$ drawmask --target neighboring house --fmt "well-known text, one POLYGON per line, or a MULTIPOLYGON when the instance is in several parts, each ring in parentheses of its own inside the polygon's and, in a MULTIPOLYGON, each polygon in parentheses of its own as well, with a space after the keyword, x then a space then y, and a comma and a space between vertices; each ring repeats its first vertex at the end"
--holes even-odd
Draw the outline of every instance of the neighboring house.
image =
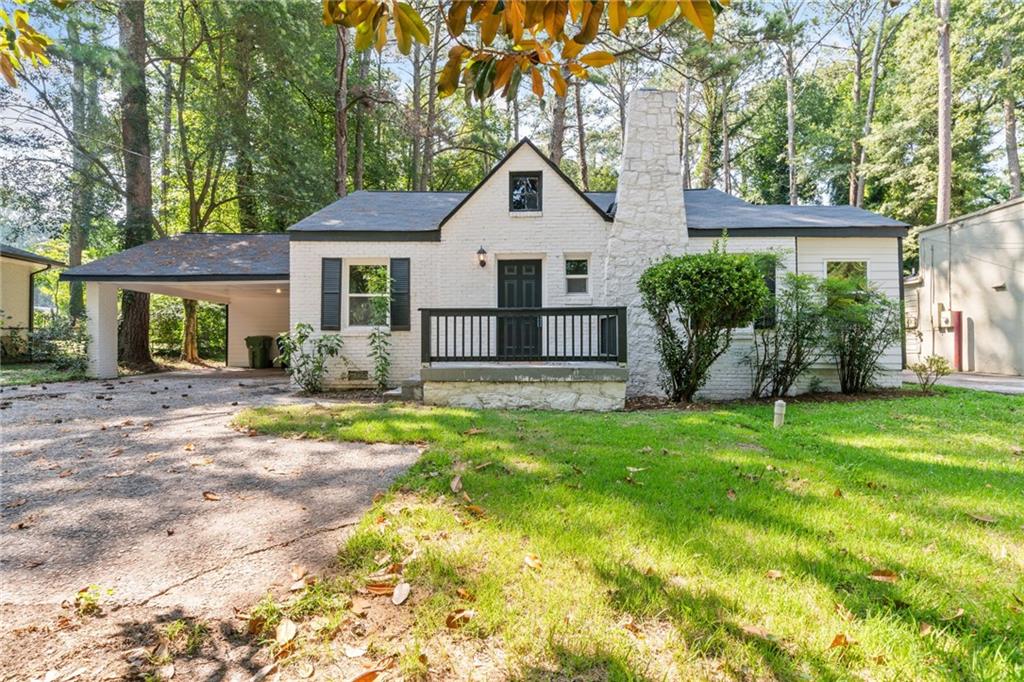
MULTIPOLYGON (((342 335, 345 359, 330 366, 329 385, 364 385, 372 370, 368 356, 369 312, 373 304, 365 283, 372 268, 387 268, 393 282, 390 310, 393 379, 413 378, 428 403, 604 409, 622 406, 625 395, 659 394, 659 363, 653 325, 640 304, 636 281, 648 266, 665 255, 705 251, 727 231, 729 251, 778 251, 782 269, 823 276, 830 272, 861 273, 893 299, 900 295, 903 223, 851 207, 755 206, 715 190, 682 190, 675 94, 641 89, 630 98, 622 165, 617 192, 583 193, 527 139, 516 145, 470 193, 355 192, 290 227, 287 236, 185 235, 154 242, 65 273, 64 278, 86 280, 93 339, 100 339, 92 355, 94 373, 115 373, 116 290, 121 287, 228 302, 231 344, 244 334, 280 332, 304 322, 320 333, 342 335), (286 267, 264 268, 252 252, 255 245, 288 258, 286 267), (287 290, 285 300, 270 290, 287 290)), ((750 392, 750 367, 743 362, 753 333, 741 329, 731 351, 717 363, 703 395, 710 398, 744 397, 750 392)), ((897 344, 883 358, 882 384, 898 385, 902 358, 897 344)), ((835 372, 826 363, 814 370, 825 386, 836 386, 835 372)), ((229 365, 245 360, 229 353, 229 365)))
POLYGON ((957 371, 1015 375, 1024 375, 1024 198, 1018 198, 918 231, 920 273, 905 280, 907 324, 907 360, 912 363, 929 355, 944 356, 957 371))
POLYGON ((27 332, 31 331, 33 326, 34 276, 39 273, 55 267, 64 267, 63 263, 34 253, 4 244, 0 244, 0 326, 3 330, 2 336, 6 338, 13 336, 24 339, 27 332))

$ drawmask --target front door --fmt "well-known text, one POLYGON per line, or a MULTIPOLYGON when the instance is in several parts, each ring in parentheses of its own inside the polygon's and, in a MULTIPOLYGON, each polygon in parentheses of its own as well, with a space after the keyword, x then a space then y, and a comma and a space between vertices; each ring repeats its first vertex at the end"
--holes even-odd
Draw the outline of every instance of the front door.
MULTIPOLYGON (((498 308, 541 308, 541 278, 542 266, 540 260, 499 260, 498 265, 498 308)), ((530 359, 540 355, 540 317, 532 315, 503 318, 498 320, 498 355, 510 359, 530 359)))

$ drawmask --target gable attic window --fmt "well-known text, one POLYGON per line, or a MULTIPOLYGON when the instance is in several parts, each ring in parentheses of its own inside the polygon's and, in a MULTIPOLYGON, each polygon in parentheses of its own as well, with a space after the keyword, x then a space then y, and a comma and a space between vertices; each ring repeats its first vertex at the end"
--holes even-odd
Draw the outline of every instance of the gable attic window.
POLYGON ((542 172, 512 172, 509 176, 510 180, 509 193, 509 212, 538 212, 542 210, 542 172))

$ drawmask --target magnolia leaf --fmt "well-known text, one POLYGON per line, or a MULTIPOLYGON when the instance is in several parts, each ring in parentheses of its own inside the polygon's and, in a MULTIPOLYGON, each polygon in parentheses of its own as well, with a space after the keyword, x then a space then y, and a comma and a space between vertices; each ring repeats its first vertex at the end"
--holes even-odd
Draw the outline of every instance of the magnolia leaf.
POLYGON ((463 488, 462 483, 461 476, 456 475, 451 481, 450 484, 450 488, 453 493, 457 493, 461 492, 463 488))
POLYGON ((388 583, 379 582, 377 583, 367 583, 366 588, 367 592, 375 595, 390 596, 394 594, 395 590, 395 585, 388 583))
POLYGON ((400 605, 404 603, 410 594, 411 588, 410 584, 406 582, 402 582, 395 586, 392 596, 392 603, 395 605, 400 605))
POLYGON ((458 609, 448 614, 446 618, 446 624, 449 629, 456 629, 461 627, 472 619, 475 615, 475 611, 468 609, 458 609))
POLYGON ((585 54, 578 60, 588 66, 600 68, 599 67, 607 66, 614 63, 616 59, 613 54, 603 51, 596 51, 585 54))
POLYGON ((624 27, 628 19, 627 8, 624 0, 609 0, 608 7, 608 24, 610 29, 616 36, 620 35, 621 31, 624 27))
POLYGON ((296 637, 298 629, 296 624, 288 618, 284 618, 279 623, 275 631, 275 641, 280 646, 286 645, 296 637))

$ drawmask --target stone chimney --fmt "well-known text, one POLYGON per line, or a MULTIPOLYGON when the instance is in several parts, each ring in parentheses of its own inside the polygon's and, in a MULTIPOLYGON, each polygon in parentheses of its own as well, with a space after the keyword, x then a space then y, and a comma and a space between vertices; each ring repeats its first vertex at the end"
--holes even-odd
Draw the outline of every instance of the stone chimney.
POLYGON ((637 281, 646 268, 666 255, 683 255, 688 241, 679 148, 680 132, 676 93, 640 88, 630 96, 626 110, 626 127, 617 189, 615 217, 609 233, 605 278, 605 292, 608 305, 623 305, 628 307, 628 361, 629 375, 627 390, 628 395, 661 395, 659 359, 653 322, 642 308, 637 281))

